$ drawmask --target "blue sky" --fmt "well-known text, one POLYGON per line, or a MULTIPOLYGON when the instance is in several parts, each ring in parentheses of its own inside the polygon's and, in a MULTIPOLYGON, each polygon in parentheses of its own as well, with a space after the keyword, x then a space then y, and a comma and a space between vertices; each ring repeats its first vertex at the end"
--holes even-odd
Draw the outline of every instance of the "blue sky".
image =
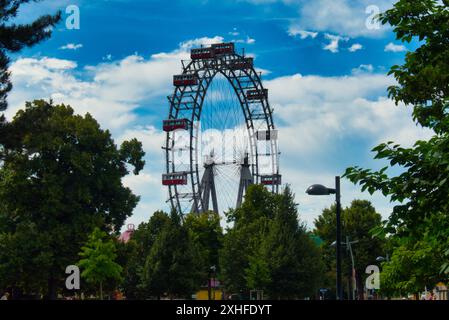
MULTIPOLYGON (((302 219, 311 227, 321 209, 331 204, 332 199, 307 197, 303 191, 312 183, 332 184, 335 175, 343 173, 345 168, 352 165, 379 168, 384 164, 372 159, 371 148, 381 141, 394 140, 409 146, 416 139, 429 137, 429 133, 415 126, 407 109, 402 106, 396 107, 387 99, 386 88, 395 81, 385 75, 391 65, 401 63, 407 50, 413 49, 415 45, 398 43, 389 27, 370 29, 366 24, 372 11, 366 11, 374 1, 364 0, 225 0, 219 1, 183 0, 163 1, 135 0, 59 1, 55 0, 26 5, 18 17, 17 22, 29 21, 40 14, 63 10, 63 21, 56 27, 50 40, 14 55, 11 68, 15 87, 10 97, 10 107, 6 113, 9 118, 30 99, 51 97, 57 102, 68 102, 80 113, 91 112, 104 128, 109 128, 117 142, 136 137, 143 142, 148 164, 142 174, 125 178, 125 183, 143 198, 129 222, 138 223, 149 218, 155 209, 166 209, 166 191, 160 184, 163 163, 161 122, 168 111, 167 95, 172 91, 171 76, 180 71, 180 59, 187 59, 190 48, 219 41, 236 41, 237 48, 255 57, 256 67, 262 70, 264 84, 270 91, 270 102, 274 106, 281 150, 281 171, 285 182, 290 183, 296 193, 302 219), (68 30, 64 21, 69 17, 64 11, 68 5, 77 5, 80 10, 80 30, 68 30)), ((385 218, 393 206, 380 195, 363 194, 347 181, 343 181, 343 202, 347 206, 353 198, 370 199, 385 218)), ((375 1, 380 11, 392 6, 393 0, 375 1)))

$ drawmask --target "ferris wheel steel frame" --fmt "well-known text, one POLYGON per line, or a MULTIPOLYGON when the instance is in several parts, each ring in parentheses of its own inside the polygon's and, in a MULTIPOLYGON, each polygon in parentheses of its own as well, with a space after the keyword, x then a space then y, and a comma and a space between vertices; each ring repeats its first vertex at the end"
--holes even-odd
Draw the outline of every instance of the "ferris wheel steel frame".
MULTIPOLYGON (((204 177, 200 177, 198 146, 199 127, 203 106, 210 84, 218 74, 223 75, 229 82, 239 101, 250 141, 247 167, 249 167, 254 184, 260 183, 259 160, 260 155, 271 157, 271 174, 279 176, 279 155, 277 139, 267 139, 271 145, 269 154, 258 151, 258 140, 256 136, 257 129, 262 128, 268 132, 276 130, 273 120, 273 110, 270 106, 267 94, 259 99, 248 99, 247 92, 252 91, 265 92, 260 76, 253 66, 252 59, 234 52, 222 54, 217 54, 210 58, 192 59, 187 62, 182 60, 182 75, 196 77, 197 83, 183 86, 176 86, 173 94, 167 97, 170 105, 168 120, 187 119, 190 124, 188 128, 189 138, 188 145, 186 149, 189 153, 190 164, 183 174, 187 175, 190 192, 181 192, 183 187, 175 184, 168 186, 169 199, 172 209, 176 210, 182 214, 188 213, 185 207, 191 207, 188 211, 201 212, 209 209, 209 204, 205 204, 202 194, 204 187, 201 183, 204 177), (182 205, 188 201, 190 205, 182 205), (257 122, 259 127, 254 126, 257 122)), ((177 174, 174 154, 177 150, 175 145, 176 131, 167 131, 165 144, 166 174, 177 174)), ((269 185, 272 192, 279 192, 279 183, 269 185)), ((214 211, 217 211, 215 198, 214 211)), ((209 195, 206 200, 209 202, 209 195)))

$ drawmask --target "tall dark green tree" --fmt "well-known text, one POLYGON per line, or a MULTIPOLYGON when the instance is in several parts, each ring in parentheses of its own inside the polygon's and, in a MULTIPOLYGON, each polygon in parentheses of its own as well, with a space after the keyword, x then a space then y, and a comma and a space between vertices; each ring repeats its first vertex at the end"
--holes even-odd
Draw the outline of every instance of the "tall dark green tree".
POLYGON ((201 272, 202 266, 201 256, 198 248, 192 239, 187 228, 182 224, 180 215, 174 211, 170 214, 170 223, 165 225, 153 244, 146 260, 143 272, 143 286, 151 296, 159 298, 166 293, 170 299, 177 298, 190 298, 193 293, 200 288, 202 276, 201 272))
POLYGON ((122 285, 124 289, 125 294, 128 299, 144 299, 149 297, 151 293, 146 290, 147 286, 143 284, 144 270, 145 263, 153 245, 165 227, 169 225, 171 221, 169 216, 165 212, 159 211, 155 211, 148 222, 141 223, 133 233, 131 238, 126 244, 122 244, 123 250, 124 280, 122 285))
POLYGON ((102 130, 96 120, 88 114, 84 116, 75 115, 71 107, 63 105, 56 105, 43 101, 27 102, 25 110, 21 110, 7 126, 10 138, 1 151, 4 162, 0 172, 0 246, 7 249, 0 253, 0 287, 8 286, 19 287, 23 279, 33 277, 35 286, 29 289, 35 292, 41 292, 50 297, 55 297, 57 288, 62 286, 66 266, 77 262, 79 249, 86 240, 88 235, 96 226, 108 232, 118 233, 126 218, 130 216, 139 199, 130 189, 123 186, 122 179, 128 172, 128 164, 132 165, 136 174, 144 167, 142 144, 135 139, 123 142, 120 148, 115 145, 109 132, 102 130), (27 241, 31 235, 35 235, 32 241, 27 241), (15 255, 6 254, 10 249, 15 255))
POLYGON ((223 232, 220 222, 220 215, 212 211, 208 211, 199 214, 195 213, 188 214, 185 219, 185 226, 189 231, 192 239, 200 251, 201 258, 203 266, 202 272, 206 277, 203 281, 206 285, 208 275, 212 276, 216 273, 219 273, 219 250, 222 248, 223 232), (215 266, 215 271, 211 270, 215 266))
POLYGON ((246 293, 250 290, 263 290, 269 298, 281 299, 313 297, 317 291, 320 283, 319 278, 321 271, 321 259, 318 248, 313 242, 307 233, 306 229, 299 221, 297 207, 289 187, 285 188, 283 194, 279 195, 272 194, 261 185, 253 185, 248 190, 244 202, 240 208, 230 212, 227 216, 235 223, 226 233, 221 254, 221 276, 228 291, 235 293, 246 293))
POLYGON ((255 185, 248 188, 245 199, 240 208, 234 210, 230 210, 227 214, 228 223, 232 224, 232 228, 228 228, 223 240, 223 247, 220 253, 220 276, 227 290, 234 293, 242 293, 248 291, 247 280, 248 275, 245 275, 244 269, 251 269, 249 264, 250 258, 255 252, 260 252, 261 241, 267 236, 269 224, 275 213, 276 204, 273 200, 272 194, 267 189, 260 185, 255 185))
POLYGON ((268 262, 266 258, 266 252, 262 246, 260 246, 257 251, 249 255, 248 260, 248 267, 244 271, 245 279, 247 287, 257 291, 261 291, 266 290, 268 286, 272 283, 271 274, 268 262))
POLYGON ((383 143, 373 149, 376 159, 383 159, 389 162, 389 166, 377 171, 357 167, 347 168, 346 175, 352 182, 362 184, 362 189, 371 192, 380 191, 398 204, 394 206, 392 213, 385 223, 385 233, 392 236, 397 247, 390 262, 396 264, 395 268, 383 268, 391 274, 382 278, 394 279, 398 290, 404 290, 403 283, 408 283, 407 288, 418 288, 425 284, 431 287, 439 280, 447 280, 449 275, 449 253, 447 249, 449 234, 447 222, 449 218, 449 140, 449 44, 449 2, 432 0, 421 1, 401 0, 380 16, 381 21, 392 26, 398 40, 408 42, 414 41, 419 48, 407 53, 403 64, 391 67, 390 72, 399 83, 389 88, 389 95, 397 103, 413 108, 413 119, 416 123, 433 131, 435 136, 426 141, 417 141, 412 148, 405 148, 393 142, 383 143), (410 262, 407 252, 420 252, 414 259, 415 268, 409 268, 410 262), (431 274, 423 273, 420 267, 431 260, 431 274), (398 166, 401 170, 388 170, 398 166), (433 260, 437 256, 439 263, 433 260))
POLYGON ((2 0, 0 3, 0 111, 7 109, 7 102, 6 100, 8 92, 13 88, 10 79, 10 74, 8 71, 8 65, 10 61, 7 55, 9 53, 15 53, 26 47, 32 46, 50 37, 52 32, 52 27, 57 24, 61 17, 60 12, 54 15, 45 15, 28 24, 14 24, 14 20, 18 14, 22 5, 31 2, 37 2, 41 0, 2 0))
POLYGON ((282 195, 277 198, 278 202, 274 219, 270 224, 268 236, 263 239, 264 255, 268 264, 271 280, 267 287, 267 291, 272 298, 283 299, 314 297, 318 290, 320 285, 320 279, 323 269, 320 252, 308 233, 305 225, 299 223, 297 205, 294 200, 294 196, 291 191, 289 186, 286 186, 282 195))

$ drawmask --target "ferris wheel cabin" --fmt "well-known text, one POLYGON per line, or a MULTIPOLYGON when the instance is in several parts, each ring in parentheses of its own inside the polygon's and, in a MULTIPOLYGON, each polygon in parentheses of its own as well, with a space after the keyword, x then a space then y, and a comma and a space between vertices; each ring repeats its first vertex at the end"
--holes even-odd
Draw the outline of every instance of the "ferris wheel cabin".
POLYGON ((191 59, 194 60, 207 59, 211 59, 215 57, 215 55, 232 54, 236 53, 235 52, 235 48, 234 43, 221 43, 217 44, 212 44, 211 47, 197 48, 191 50, 191 59))
POLYGON ((281 175, 277 174, 273 175, 264 175, 260 176, 261 180, 260 180, 262 185, 281 185, 281 175))
POLYGON ((234 43, 220 43, 218 44, 212 44, 212 46, 211 47, 215 55, 224 54, 234 54, 235 52, 235 50, 234 43))
POLYGON ((169 119, 167 120, 163 120, 163 131, 168 132, 169 132, 181 129, 186 130, 188 130, 190 127, 190 121, 187 119, 169 119))
POLYGON ((198 79, 197 75, 193 74, 184 74, 182 75, 174 75, 173 78, 173 85, 179 87, 193 85, 197 85, 198 83, 198 79))
POLYGON ((162 177, 162 184, 167 186, 174 185, 187 185, 187 173, 183 172, 179 172, 181 173, 177 173, 163 174, 162 177))
POLYGON ((260 130, 256 132, 256 137, 258 141, 262 141, 277 140, 278 136, 278 131, 274 129, 270 130, 260 130))
POLYGON ((268 89, 264 89, 260 90, 248 90, 246 93, 247 100, 262 100, 267 98, 268 96, 268 89))
POLYGON ((210 59, 214 57, 214 51, 211 47, 208 47, 204 48, 196 48, 191 50, 191 59, 193 60, 206 59, 210 59))
POLYGON ((231 69, 236 70, 242 69, 246 69, 253 68, 253 58, 251 57, 247 57, 249 58, 244 58, 236 60, 231 61, 229 65, 231 69))

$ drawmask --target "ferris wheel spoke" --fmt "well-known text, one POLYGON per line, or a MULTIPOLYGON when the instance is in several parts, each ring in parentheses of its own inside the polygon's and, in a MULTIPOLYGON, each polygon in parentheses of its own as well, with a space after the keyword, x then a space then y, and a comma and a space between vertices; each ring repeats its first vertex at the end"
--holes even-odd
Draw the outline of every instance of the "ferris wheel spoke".
POLYGON ((223 201, 223 205, 227 208, 222 208, 228 210, 230 206, 231 207, 232 207, 236 204, 232 202, 234 201, 235 197, 234 193, 236 193, 236 191, 233 187, 233 186, 236 182, 236 176, 229 175, 226 171, 226 169, 220 168, 220 170, 217 170, 217 175, 219 175, 219 180, 217 184, 222 186, 223 194, 225 199, 226 197, 226 201, 223 201))

